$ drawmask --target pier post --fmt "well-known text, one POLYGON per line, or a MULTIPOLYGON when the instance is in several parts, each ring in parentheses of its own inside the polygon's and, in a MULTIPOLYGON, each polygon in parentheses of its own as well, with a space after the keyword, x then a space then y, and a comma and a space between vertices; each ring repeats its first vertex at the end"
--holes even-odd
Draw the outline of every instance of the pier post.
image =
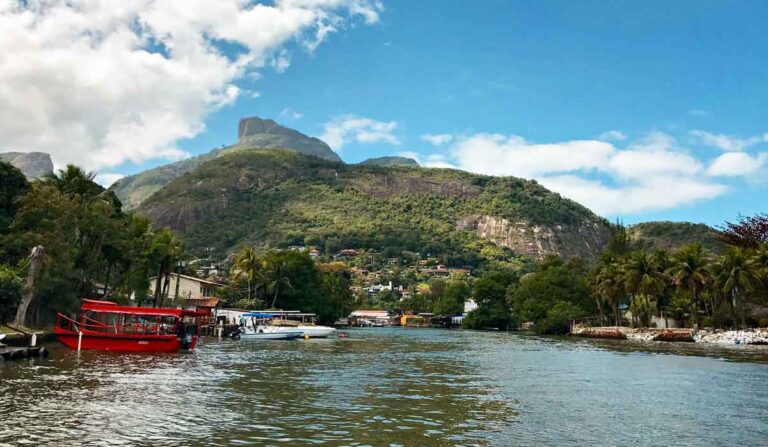
POLYGON ((77 351, 79 352, 81 351, 82 335, 82 331, 79 331, 78 336, 78 342, 77 351))
POLYGON ((37 334, 36 333, 32 333, 30 343, 30 347, 35 347, 36 345, 37 338, 37 334))

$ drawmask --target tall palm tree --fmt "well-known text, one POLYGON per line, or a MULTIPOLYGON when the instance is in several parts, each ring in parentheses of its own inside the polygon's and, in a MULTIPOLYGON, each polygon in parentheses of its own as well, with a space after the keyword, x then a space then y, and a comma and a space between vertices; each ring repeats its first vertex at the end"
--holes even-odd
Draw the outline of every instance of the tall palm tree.
POLYGON ((617 327, 621 324, 621 320, 618 309, 620 300, 626 294, 621 262, 619 259, 607 261, 599 270, 596 275, 594 283, 594 288, 596 293, 603 301, 609 305, 612 310, 612 316, 617 327))
MULTIPOLYGON (((735 247, 727 249, 715 264, 714 273, 714 278, 715 286, 730 300, 732 315, 735 322, 737 318, 736 315, 737 309, 744 295, 757 279, 758 275, 754 267, 744 250, 735 247)), ((741 305, 741 326, 746 325, 743 307, 741 305)))
POLYGON ((154 296, 155 306, 161 307, 170 285, 170 276, 175 260, 182 254, 183 248, 183 244, 179 238, 172 232, 165 227, 156 231, 152 239, 149 250, 149 254, 155 266, 157 273, 154 296))
POLYGON ((255 251, 251 245, 240 250, 235 257, 233 263, 232 275, 234 279, 244 279, 247 281, 248 289, 248 300, 252 299, 252 287, 257 279, 260 271, 261 262, 255 251))
MULTIPOLYGON (((683 247, 673 254, 671 266, 667 270, 672 278, 673 283, 678 287, 690 294, 691 298, 690 302, 692 307, 689 312, 693 319, 693 324, 698 324, 698 312, 700 305, 700 293, 711 280, 712 275, 709 269, 709 261, 705 252, 701 244, 695 243, 683 247)), ((704 307, 708 315, 712 315, 711 310, 705 305, 704 307)))
POLYGON ((265 287, 266 291, 273 296, 272 305, 269 307, 274 309, 281 290, 294 288, 287 273, 288 268, 285 262, 279 259, 265 263, 263 277, 263 282, 261 286, 265 287))
POLYGON ((623 271, 624 284, 628 293, 632 294, 632 302, 640 312, 641 322, 646 326, 650 325, 650 321, 652 308, 651 304, 655 304, 656 298, 663 292, 668 279, 665 273, 660 270, 657 259, 653 255, 643 251, 639 251, 632 254, 625 264, 623 271))

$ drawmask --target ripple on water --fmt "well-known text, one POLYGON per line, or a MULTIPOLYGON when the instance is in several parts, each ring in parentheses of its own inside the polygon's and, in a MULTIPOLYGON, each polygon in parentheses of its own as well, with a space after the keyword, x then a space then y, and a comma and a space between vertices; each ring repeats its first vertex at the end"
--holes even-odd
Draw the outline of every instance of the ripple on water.
MULTIPOLYGON (((680 347, 681 357, 670 344, 658 347, 518 336, 509 334, 430 330, 380 329, 350 331, 352 338, 287 342, 241 342, 206 340, 195 353, 152 355, 85 352, 80 354, 54 347, 52 360, 0 364, 0 444, 27 445, 436 445, 626 444, 653 445, 673 443, 680 445, 768 445, 768 367, 762 364, 725 362, 733 351, 696 351, 696 347, 680 347)), ((761 361, 759 351, 737 351, 737 360, 761 361)))

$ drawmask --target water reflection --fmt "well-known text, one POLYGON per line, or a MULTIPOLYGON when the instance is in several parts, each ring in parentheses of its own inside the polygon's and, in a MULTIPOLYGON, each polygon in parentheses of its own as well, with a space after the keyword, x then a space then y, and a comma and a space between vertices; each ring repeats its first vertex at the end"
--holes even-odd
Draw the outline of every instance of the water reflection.
POLYGON ((762 444, 768 441, 768 368, 764 364, 723 362, 718 358, 754 362, 766 361, 765 350, 701 350, 695 346, 650 345, 528 337, 508 334, 409 329, 353 330, 350 339, 256 342, 207 340, 193 353, 151 355, 84 352, 80 354, 54 347, 51 360, 0 364, 0 444, 111 445, 512 445, 580 443, 660 445, 672 439, 679 445, 762 444), (716 357, 682 357, 657 353, 716 357))

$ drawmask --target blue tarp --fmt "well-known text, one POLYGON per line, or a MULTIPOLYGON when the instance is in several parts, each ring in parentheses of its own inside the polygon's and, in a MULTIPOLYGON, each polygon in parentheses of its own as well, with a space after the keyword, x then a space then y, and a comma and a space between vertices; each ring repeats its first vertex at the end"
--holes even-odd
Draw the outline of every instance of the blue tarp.
POLYGON ((273 317, 273 314, 269 313, 258 313, 254 312, 252 313, 245 313, 241 315, 244 317, 251 317, 264 318, 268 318, 273 317))

